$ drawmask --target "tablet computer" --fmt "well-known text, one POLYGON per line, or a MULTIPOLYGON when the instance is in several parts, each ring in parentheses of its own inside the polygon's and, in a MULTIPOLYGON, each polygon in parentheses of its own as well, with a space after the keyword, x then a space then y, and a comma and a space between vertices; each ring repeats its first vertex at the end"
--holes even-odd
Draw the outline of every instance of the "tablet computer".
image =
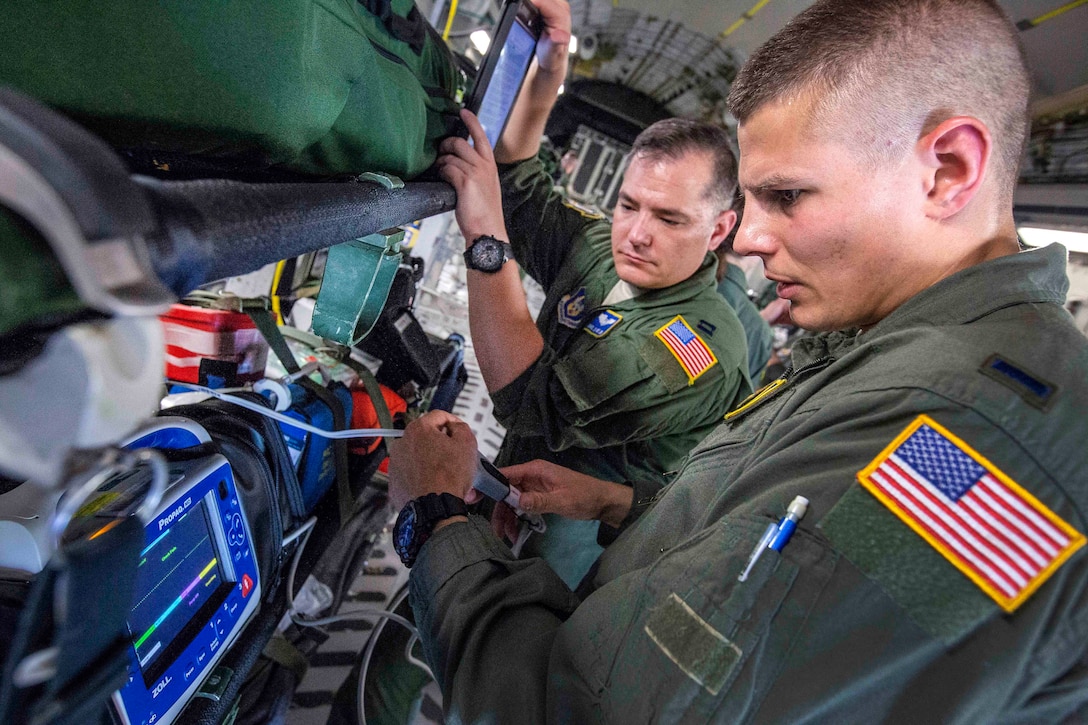
POLYGON ((492 40, 465 106, 477 115, 493 149, 501 136, 526 75, 543 27, 542 17, 529 0, 509 0, 504 6, 492 40))

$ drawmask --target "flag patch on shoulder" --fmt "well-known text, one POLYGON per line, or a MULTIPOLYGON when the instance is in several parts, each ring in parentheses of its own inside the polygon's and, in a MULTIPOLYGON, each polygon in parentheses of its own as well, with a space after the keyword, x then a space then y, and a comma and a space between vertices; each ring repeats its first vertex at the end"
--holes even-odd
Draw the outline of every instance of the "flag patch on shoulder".
POLYGON ((682 316, 678 315, 673 320, 655 332, 655 336, 665 345, 678 361, 688 377, 688 385, 691 385, 717 362, 716 356, 694 330, 686 322, 682 316))
POLYGON ((919 416, 857 476, 860 483, 890 510, 1008 612, 1012 612, 1038 589, 1073 553, 1085 544, 1085 537, 954 434, 924 414, 919 416))

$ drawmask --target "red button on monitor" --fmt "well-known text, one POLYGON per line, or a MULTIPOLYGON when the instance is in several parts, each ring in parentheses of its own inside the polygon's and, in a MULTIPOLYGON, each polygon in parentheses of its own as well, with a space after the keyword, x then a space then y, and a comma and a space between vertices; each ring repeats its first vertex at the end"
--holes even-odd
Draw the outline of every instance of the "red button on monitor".
POLYGON ((247 597, 251 590, 253 586, 253 582, 251 578, 247 574, 243 574, 241 582, 242 588, 242 596, 247 597))

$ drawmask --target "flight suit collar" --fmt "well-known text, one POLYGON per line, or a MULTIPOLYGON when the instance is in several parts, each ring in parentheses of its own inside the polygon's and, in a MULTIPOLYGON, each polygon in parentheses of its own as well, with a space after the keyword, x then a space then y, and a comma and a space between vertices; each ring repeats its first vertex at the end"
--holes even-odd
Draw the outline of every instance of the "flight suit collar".
POLYGON ((855 329, 820 334, 797 341, 792 350, 791 361, 794 369, 800 369, 823 358, 838 359, 862 342, 871 342, 887 334, 922 325, 944 326, 969 323, 1011 304, 1034 303, 1051 303, 1064 304, 1069 285, 1066 273, 1067 253, 1064 247, 1054 244, 1044 248, 1025 251, 984 262, 951 275, 912 297, 875 326, 863 333, 855 329))
POLYGON ((738 265, 720 262, 726 265, 725 275, 722 280, 727 279, 737 285, 742 289, 748 291, 748 284, 747 277, 744 270, 738 265))
MULTIPOLYGON (((666 288, 646 290, 635 298, 618 303, 612 307, 619 310, 629 307, 637 306, 641 308, 655 307, 672 305, 689 299, 692 294, 692 289, 708 286, 714 289, 716 282, 715 278, 717 259, 713 254, 708 253, 697 271, 689 278, 666 288)), ((619 279, 613 264, 611 274, 615 279, 609 290, 619 279)))

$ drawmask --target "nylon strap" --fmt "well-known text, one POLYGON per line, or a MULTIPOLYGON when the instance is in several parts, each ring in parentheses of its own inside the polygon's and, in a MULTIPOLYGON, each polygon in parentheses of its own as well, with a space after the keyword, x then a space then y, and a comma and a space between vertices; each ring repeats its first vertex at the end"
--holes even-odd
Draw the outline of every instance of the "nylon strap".
MULTIPOLYGON (((282 332, 269 311, 263 304, 246 304, 242 305, 290 375, 296 373, 301 369, 290 349, 282 332)), ((334 455, 335 473, 341 527, 350 518, 353 508, 353 499, 350 488, 347 441, 335 438, 332 442, 334 455)), ((333 415, 333 430, 347 430, 346 412, 340 402, 331 391, 305 376, 296 381, 311 392, 329 407, 333 415)))
POLYGON ((289 374, 293 374, 299 371, 300 367, 293 355, 270 312, 264 304, 264 300, 258 300, 259 304, 252 304, 247 300, 243 305, 243 309, 250 317, 282 364, 289 374))
POLYGON ((343 355, 337 355, 337 359, 350 368, 357 374, 364 386, 373 404, 381 427, 390 429, 394 427, 391 413, 374 375, 367 366, 351 358, 349 349, 337 343, 330 343, 317 336, 292 327, 285 327, 280 330, 285 337, 304 343, 316 348, 326 344, 330 344, 343 351, 343 355))
POLYGON ((391 413, 381 391, 380 386, 373 373, 364 365, 353 359, 349 355, 341 361, 356 372, 363 384, 373 404, 379 421, 380 427, 390 429, 394 427, 391 413))
POLYGON ((65 544, 38 577, 26 602, 5 669, 0 692, 0 723, 49 723, 59 725, 79 725, 90 721, 107 706, 111 692, 122 686, 127 675, 129 641, 126 622, 134 593, 137 565, 144 542, 143 525, 133 516, 92 538, 65 544), (50 646, 56 649, 56 670, 44 688, 14 688, 11 676, 18 664, 28 655, 50 646))
POLYGON ((280 633, 276 633, 267 643, 262 651, 262 655, 292 672, 296 677, 298 682, 302 681, 310 666, 305 656, 280 633))
MULTIPOLYGON (((350 490, 347 440, 341 439, 332 439, 334 454, 335 478, 338 494, 340 521, 341 528, 350 518, 354 507, 354 501, 350 490)), ((311 392, 329 407, 333 415, 333 430, 347 430, 346 412, 343 406, 332 391, 306 377, 302 377, 296 382, 311 392)))

